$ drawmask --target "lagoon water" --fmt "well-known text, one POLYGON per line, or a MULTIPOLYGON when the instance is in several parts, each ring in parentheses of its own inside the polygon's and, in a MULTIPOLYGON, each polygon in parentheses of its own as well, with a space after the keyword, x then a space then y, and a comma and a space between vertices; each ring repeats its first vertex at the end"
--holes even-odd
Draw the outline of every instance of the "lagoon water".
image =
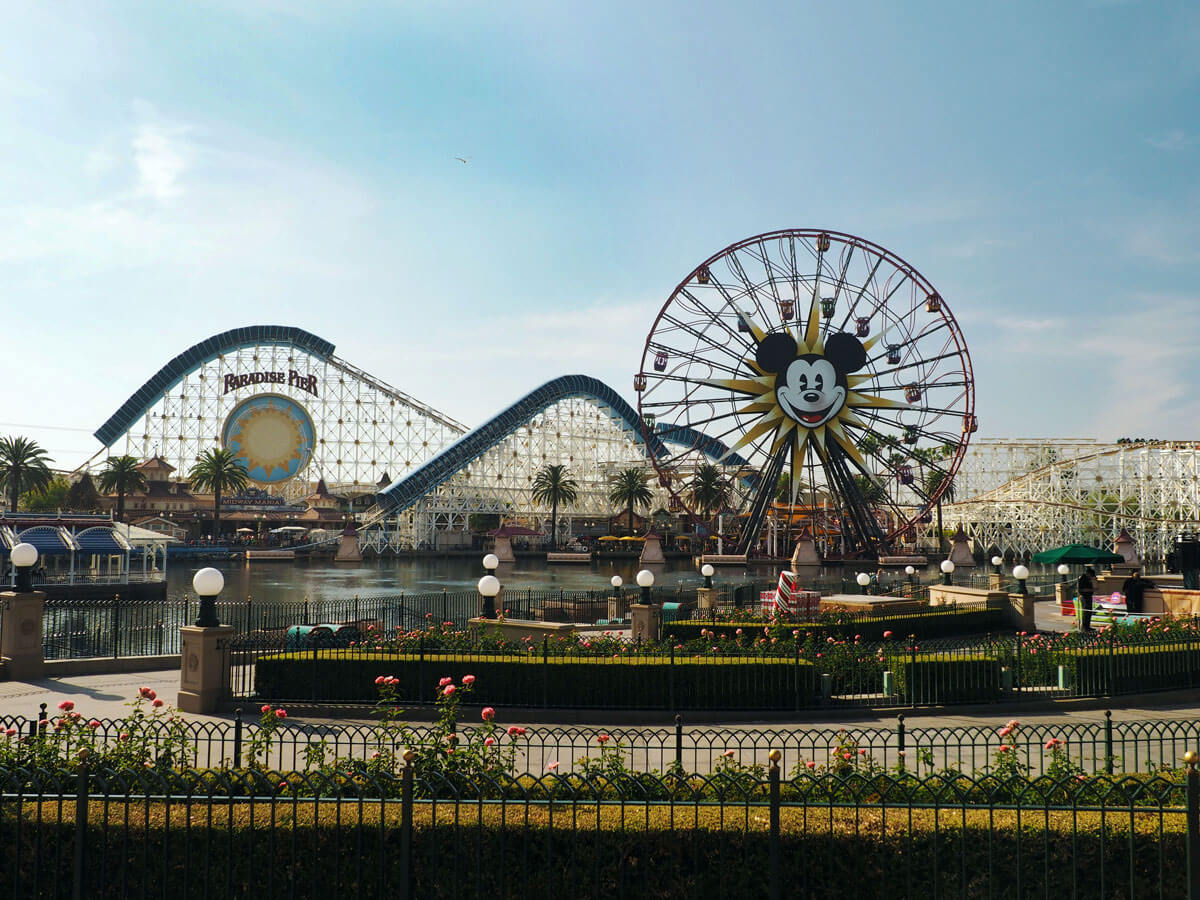
MULTIPOLYGON (((357 564, 345 564, 322 560, 232 562, 218 564, 226 579, 223 596, 229 599, 251 596, 257 601, 274 602, 301 601, 306 598, 326 600, 393 594, 472 590, 483 573, 481 559, 459 558, 377 559, 357 564)), ((636 559, 607 559, 589 564, 547 564, 544 560, 522 558, 496 572, 503 584, 510 587, 608 591, 612 575, 620 575, 627 586, 632 587, 639 567, 636 559)), ((672 588, 679 584, 698 586, 703 580, 689 559, 671 559, 654 568, 657 586, 672 588)), ((173 599, 192 594, 191 580, 196 569, 214 563, 173 561, 168 570, 168 596, 173 599)), ((776 579, 778 563, 753 567, 720 567, 713 578, 716 583, 740 583, 751 579, 765 581, 776 579)), ((844 571, 840 567, 821 571, 824 577, 836 577, 844 571)))

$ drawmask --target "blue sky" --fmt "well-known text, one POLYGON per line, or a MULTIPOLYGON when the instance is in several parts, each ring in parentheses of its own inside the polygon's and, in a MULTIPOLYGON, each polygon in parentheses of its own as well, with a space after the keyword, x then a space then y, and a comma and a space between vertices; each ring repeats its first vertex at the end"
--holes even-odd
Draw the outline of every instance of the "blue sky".
POLYGON ((329 3, 229 0, 225 2, 19 4, 8 10, 0 41, 0 280, 7 379, 0 432, 32 434, 70 466, 99 448, 89 435, 165 360, 215 332, 250 323, 296 324, 335 343, 340 356, 458 419, 474 425, 547 379, 574 370, 598 376, 632 399, 631 380, 647 330, 676 283, 706 256, 741 238, 782 227, 823 227, 865 236, 907 259, 938 287, 962 326, 976 371, 980 437, 1196 437, 1200 399, 1200 183, 1200 6, 1184 3, 1129 2, 972 4, 908 3, 329 3))

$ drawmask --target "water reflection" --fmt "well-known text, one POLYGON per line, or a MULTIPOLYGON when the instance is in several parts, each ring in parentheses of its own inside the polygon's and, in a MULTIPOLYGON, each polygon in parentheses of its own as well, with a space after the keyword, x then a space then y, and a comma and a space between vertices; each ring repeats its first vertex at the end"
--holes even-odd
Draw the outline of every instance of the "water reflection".
MULTIPOLYGON (((329 561, 237 562, 218 565, 226 579, 223 596, 230 598, 251 596, 262 601, 302 600, 306 597, 326 599, 387 594, 472 590, 484 572, 480 560, 469 558, 425 558, 421 559, 380 559, 358 564, 336 564, 329 561)), ((635 586, 635 576, 640 567, 635 559, 605 559, 586 564, 547 564, 544 560, 518 559, 515 563, 502 565, 495 574, 508 587, 560 588, 568 590, 611 590, 609 579, 618 574, 629 588, 635 586)), ((688 559, 675 559, 651 566, 656 586, 699 585, 704 581, 688 559)), ((752 579, 766 581, 777 577, 776 566, 717 568, 715 583, 739 583, 752 579)), ((191 579, 196 569, 211 562, 186 565, 174 564, 168 572, 168 596, 175 598, 191 593, 191 579)), ((834 578, 844 570, 839 567, 820 571, 834 578)))

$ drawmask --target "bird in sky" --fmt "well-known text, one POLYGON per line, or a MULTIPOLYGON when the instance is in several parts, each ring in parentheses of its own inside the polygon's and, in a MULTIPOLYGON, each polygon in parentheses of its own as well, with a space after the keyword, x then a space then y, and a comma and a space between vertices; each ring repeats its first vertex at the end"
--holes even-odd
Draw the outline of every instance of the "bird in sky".
POLYGON ((470 158, 471 157, 464 157, 456 156, 453 158, 465 164, 467 164, 470 158))

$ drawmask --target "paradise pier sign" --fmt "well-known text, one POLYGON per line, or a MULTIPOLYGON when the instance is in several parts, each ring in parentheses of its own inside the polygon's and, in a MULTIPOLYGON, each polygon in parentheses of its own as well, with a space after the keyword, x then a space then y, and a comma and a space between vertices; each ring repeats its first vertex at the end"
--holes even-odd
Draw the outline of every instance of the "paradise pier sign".
POLYGON ((317 376, 311 375, 305 376, 293 369, 287 372, 277 371, 256 372, 242 375, 226 374, 224 378, 224 387, 223 394, 246 386, 264 384, 285 384, 307 392, 318 397, 317 382, 317 376))

